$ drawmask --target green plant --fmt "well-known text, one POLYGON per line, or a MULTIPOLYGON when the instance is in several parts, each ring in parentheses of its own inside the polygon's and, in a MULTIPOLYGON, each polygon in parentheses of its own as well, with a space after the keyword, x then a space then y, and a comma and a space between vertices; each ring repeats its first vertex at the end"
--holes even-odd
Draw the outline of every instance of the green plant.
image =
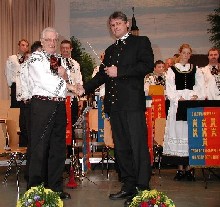
POLYGON ((207 30, 211 35, 209 39, 214 45, 215 47, 220 48, 220 6, 219 8, 214 10, 214 14, 212 14, 208 15, 207 20, 208 21, 210 22, 211 26, 211 28, 207 30))
POLYGON ((139 191, 137 196, 133 198, 132 202, 129 207, 175 207, 175 206, 174 202, 170 199, 162 192, 160 192, 154 189, 155 190, 146 191, 148 190, 140 191, 139 191))
POLYGON ((63 207, 63 201, 60 199, 59 194, 60 193, 54 192, 50 189, 48 189, 44 188, 43 183, 42 185, 35 187, 33 187, 24 193, 24 194, 17 202, 17 203, 16 207, 63 207))

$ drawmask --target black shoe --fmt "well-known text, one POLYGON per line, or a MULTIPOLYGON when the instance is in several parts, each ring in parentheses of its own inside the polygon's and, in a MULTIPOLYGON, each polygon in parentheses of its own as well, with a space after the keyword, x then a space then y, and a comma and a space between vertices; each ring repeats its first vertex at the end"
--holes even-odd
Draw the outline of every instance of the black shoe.
POLYGON ((133 192, 119 191, 118 193, 112 194, 109 195, 109 199, 114 200, 118 200, 127 199, 127 198, 132 196, 133 194, 133 192))
POLYGON ((174 180, 178 181, 182 180, 185 176, 183 171, 182 170, 178 170, 174 178, 174 180))
POLYGON ((137 186, 139 187, 136 187, 137 191, 137 193, 140 191, 144 191, 145 190, 150 191, 151 190, 149 186, 144 186, 146 187, 141 186, 137 186))
POLYGON ((195 181, 195 178, 193 170, 190 170, 186 171, 185 175, 186 173, 186 176, 187 180, 190 181, 195 181))
POLYGON ((60 198, 63 199, 71 199, 71 197, 69 193, 65 192, 61 192, 60 194, 60 198))

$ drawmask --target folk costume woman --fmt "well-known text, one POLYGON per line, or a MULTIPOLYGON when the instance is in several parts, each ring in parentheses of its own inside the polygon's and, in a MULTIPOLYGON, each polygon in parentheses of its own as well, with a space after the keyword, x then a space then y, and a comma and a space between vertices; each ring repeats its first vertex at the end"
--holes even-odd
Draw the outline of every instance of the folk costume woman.
POLYGON ((184 44, 180 46, 179 51, 180 56, 177 60, 175 65, 170 67, 167 72, 166 77, 166 93, 167 97, 170 101, 170 105, 167 118, 165 133, 163 151, 164 155, 173 156, 173 159, 178 160, 176 164, 180 164, 179 165, 176 176, 173 178, 176 180, 182 180, 186 175, 187 180, 194 181, 194 175, 192 171, 188 165, 188 159, 189 154, 188 145, 188 128, 187 121, 177 120, 177 114, 178 104, 180 101, 191 100, 191 101, 204 99, 204 80, 202 72, 197 67, 193 65, 188 62, 192 53, 192 48, 188 44, 184 44), (183 163, 186 165, 185 172, 184 171, 183 163), (183 160, 187 160, 185 164, 183 160))

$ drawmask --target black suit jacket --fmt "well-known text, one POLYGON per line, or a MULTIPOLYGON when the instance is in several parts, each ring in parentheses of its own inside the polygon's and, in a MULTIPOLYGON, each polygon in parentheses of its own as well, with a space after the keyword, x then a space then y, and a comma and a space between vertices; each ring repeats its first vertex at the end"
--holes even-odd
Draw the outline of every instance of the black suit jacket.
POLYGON ((154 57, 150 42, 148 38, 144 36, 137 36, 130 35, 119 45, 114 44, 108 47, 105 52, 105 56, 103 62, 100 66, 99 72, 89 81, 84 85, 84 87, 86 94, 93 92, 96 88, 105 83, 104 111, 108 113, 112 111, 133 110, 145 110, 146 108, 145 104, 144 81, 144 77, 149 73, 153 72, 154 62, 154 57), (104 67, 114 65, 118 67, 117 78, 111 78, 106 75, 104 71, 104 67))

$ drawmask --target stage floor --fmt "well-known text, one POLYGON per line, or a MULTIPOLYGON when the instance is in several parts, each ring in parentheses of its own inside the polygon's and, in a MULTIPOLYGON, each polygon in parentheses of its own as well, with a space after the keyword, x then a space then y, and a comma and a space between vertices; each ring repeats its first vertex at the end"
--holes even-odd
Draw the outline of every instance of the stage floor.
MULTIPOLYGON (((208 182, 207 188, 206 190, 201 169, 196 169, 196 182, 182 181, 174 181, 173 178, 176 172, 175 168, 170 166, 164 166, 161 171, 161 175, 160 177, 157 169, 151 180, 151 188, 154 189, 165 192, 175 203, 177 207, 220 207, 220 180, 211 173, 208 182)), ((71 194, 72 198, 71 200, 64 200, 64 207, 104 207, 102 206, 111 207, 123 207, 124 200, 116 201, 109 200, 108 196, 110 193, 119 191, 121 184, 118 180, 117 174, 114 169, 110 169, 109 179, 107 179, 106 169, 103 176, 99 165, 95 169, 88 172, 82 181, 76 181, 80 185, 75 189, 69 189, 65 187, 65 191, 71 194)), ((13 168, 11 174, 8 178, 7 186, 1 183, 0 188, 0 193, 1 197, 0 202, 0 206, 9 207, 15 207, 17 195, 16 180, 15 170, 13 168)), ((23 168, 20 177, 20 192, 23 193, 26 187, 26 183, 23 177, 23 168)), ((0 167, 0 180, 3 181, 5 171, 7 167, 0 167)), ((68 181, 68 174, 64 172, 65 185, 68 181)), ((214 172, 220 176, 220 169, 214 169, 214 172)), ((206 171, 207 176, 210 174, 206 171)))

